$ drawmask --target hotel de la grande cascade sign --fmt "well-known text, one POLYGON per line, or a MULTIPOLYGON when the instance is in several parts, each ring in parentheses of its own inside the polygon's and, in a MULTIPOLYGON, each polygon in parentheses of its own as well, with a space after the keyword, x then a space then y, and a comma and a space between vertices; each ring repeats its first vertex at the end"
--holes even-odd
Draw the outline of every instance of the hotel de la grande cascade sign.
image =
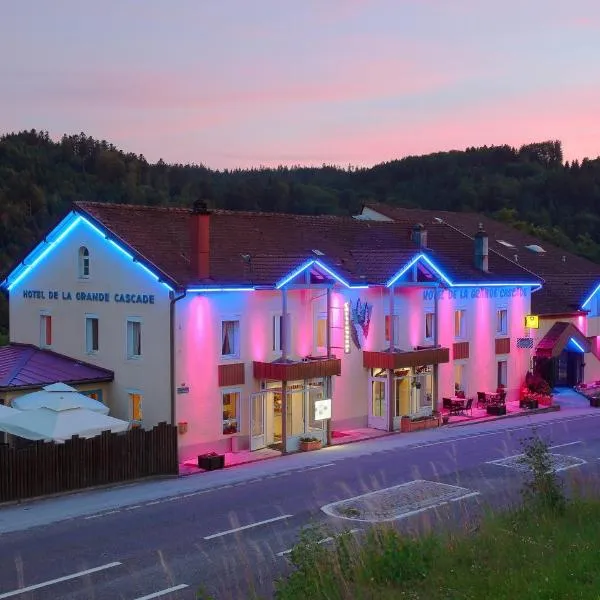
POLYGON ((471 287, 465 287, 449 289, 427 289, 423 291, 423 300, 444 299, 450 299, 454 300, 458 299, 501 298, 527 297, 529 291, 524 287, 492 287, 475 286, 471 287))
POLYGON ((133 292, 118 292, 114 293, 102 292, 73 291, 55 290, 37 290, 25 289, 22 293, 23 299, 30 300, 41 300, 74 302, 105 303, 148 304, 155 304, 155 295, 133 292))

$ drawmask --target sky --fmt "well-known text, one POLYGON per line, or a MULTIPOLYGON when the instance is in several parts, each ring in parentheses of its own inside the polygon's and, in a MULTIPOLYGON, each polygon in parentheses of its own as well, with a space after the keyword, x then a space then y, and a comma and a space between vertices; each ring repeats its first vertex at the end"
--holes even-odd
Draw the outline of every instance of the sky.
POLYGON ((561 139, 566 159, 600 156, 600 4, 599 0, 221 0, 0 0, 0 134, 31 128, 48 131, 52 137, 82 132, 154 161, 203 164, 214 169, 260 166, 329 164, 367 166, 407 156, 474 146, 509 144, 514 146, 551 139, 561 139))

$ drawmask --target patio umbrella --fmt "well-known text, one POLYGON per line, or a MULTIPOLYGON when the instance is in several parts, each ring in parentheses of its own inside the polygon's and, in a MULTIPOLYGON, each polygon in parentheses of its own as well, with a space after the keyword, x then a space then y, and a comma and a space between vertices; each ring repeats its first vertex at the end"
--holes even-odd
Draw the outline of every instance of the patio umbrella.
POLYGON ((12 402, 13 407, 22 411, 28 411, 40 408, 46 408, 58 411, 74 408, 83 408, 106 415, 109 413, 109 408, 102 403, 79 392, 75 388, 59 382, 54 384, 48 385, 37 391, 15 398, 12 402))
POLYGON ((0 430, 16 436, 31 440, 44 440, 62 442, 69 439, 74 435, 87 438, 99 435, 104 431, 110 431, 116 433, 126 431, 129 427, 129 422, 110 417, 84 408, 71 408, 63 410, 54 410, 44 407, 31 410, 21 411, 15 410, 13 414, 4 416, 0 414, 0 430))
POLYGON ((0 404, 0 420, 3 418, 8 417, 14 414, 18 414, 20 412, 19 411, 13 408, 0 404))

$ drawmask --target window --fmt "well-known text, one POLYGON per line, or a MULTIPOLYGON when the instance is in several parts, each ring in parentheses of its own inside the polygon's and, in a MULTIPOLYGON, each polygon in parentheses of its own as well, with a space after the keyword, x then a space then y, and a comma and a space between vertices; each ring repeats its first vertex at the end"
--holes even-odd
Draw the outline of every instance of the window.
POLYGON ((86 316, 85 322, 86 334, 85 332, 86 340, 86 350, 87 354, 97 352, 99 349, 98 324, 98 318, 94 316, 86 316))
POLYGON ((506 335, 508 330, 508 313, 507 309, 499 309, 497 312, 497 326, 496 331, 498 335, 506 335))
POLYGON ((238 432, 239 420, 239 409, 241 393, 238 391, 222 391, 223 415, 223 434, 233 434, 238 432))
POLYGON ((99 402, 104 402, 103 399, 103 390, 101 389, 94 389, 96 390, 81 391, 80 393, 93 399, 99 402))
POLYGON ((435 317, 434 313, 429 312, 425 314, 425 340, 433 340, 435 336, 435 317))
POLYGON ((466 337, 466 310, 461 309, 455 310, 454 317, 454 330, 455 338, 461 338, 461 339, 466 337))
POLYGON ((130 418, 133 427, 141 427, 143 418, 142 405, 143 395, 139 392, 129 392, 128 395, 129 399, 130 411, 130 418))
POLYGON ((504 361, 498 361, 497 366, 497 379, 498 387, 502 387, 507 388, 507 361, 503 360, 504 361))
POLYGON ((222 340, 221 355, 224 357, 239 357, 239 320, 228 320, 226 321, 222 321, 222 340))
MULTIPOLYGON (((393 315, 394 340, 393 347, 399 347, 400 331, 400 321, 398 315, 393 315)), ((390 318, 389 314, 385 316, 385 341, 389 343, 390 341, 390 318)))
MULTIPOLYGON (((277 314, 272 316, 272 351, 276 352, 282 350, 282 329, 284 320, 283 315, 277 314)), ((289 313, 286 318, 287 326, 285 331, 287 335, 287 345, 289 350, 290 344, 290 338, 291 330, 289 325, 290 323, 289 313)))
POLYGON ((40 347, 45 348, 49 348, 52 344, 52 319, 51 315, 47 314, 40 314, 40 347))
POLYGON ((454 392, 457 396, 459 392, 466 393, 465 384, 465 363, 458 363, 454 362, 454 392))
POLYGON ((90 277, 90 259, 89 250, 85 246, 81 246, 79 250, 78 260, 79 268, 79 278, 85 279, 90 277))
POLYGON ((318 351, 326 352, 327 348, 327 317, 326 313, 318 313, 316 320, 315 329, 315 333, 316 347, 318 351))
POLYGON ((141 357, 142 352, 141 329, 141 320, 129 319, 127 321, 127 358, 137 358, 141 357))

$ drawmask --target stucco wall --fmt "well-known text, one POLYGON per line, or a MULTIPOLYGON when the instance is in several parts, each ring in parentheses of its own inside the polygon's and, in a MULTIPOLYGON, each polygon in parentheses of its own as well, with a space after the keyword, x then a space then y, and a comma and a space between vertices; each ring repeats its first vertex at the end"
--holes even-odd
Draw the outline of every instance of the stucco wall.
POLYGON ((161 421, 170 421, 169 340, 169 303, 168 290, 86 225, 81 222, 34 268, 9 291, 10 341, 40 345, 40 312, 47 311, 52 317, 52 350, 113 370, 115 375, 108 401, 112 416, 127 420, 131 418, 128 390, 139 390, 143 396, 143 426, 150 427, 161 421), (126 321, 129 316, 142 319, 142 356, 138 359, 127 359, 126 321), (99 351, 87 354, 85 344, 85 318, 88 313, 99 318, 99 351), (90 253, 90 278, 79 279, 78 254, 80 246, 86 246, 90 253), (153 304, 115 302, 115 294, 142 294, 153 297, 153 304), (110 301, 77 300, 76 293, 106 293, 110 301), (45 297, 23 297, 29 292, 41 292, 45 297))

